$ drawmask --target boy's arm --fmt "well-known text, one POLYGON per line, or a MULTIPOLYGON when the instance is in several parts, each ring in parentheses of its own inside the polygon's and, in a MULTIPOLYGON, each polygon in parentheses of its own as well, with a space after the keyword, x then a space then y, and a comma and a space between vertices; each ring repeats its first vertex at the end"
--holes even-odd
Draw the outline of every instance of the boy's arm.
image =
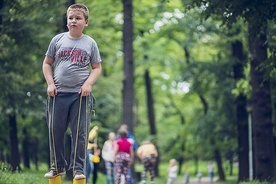
POLYGON ((53 72, 52 67, 54 60, 54 59, 48 56, 45 56, 42 67, 43 73, 48 86, 47 89, 47 95, 50 96, 55 96, 57 93, 57 89, 54 83, 53 76, 53 72))
POLYGON ((82 86, 79 92, 80 95, 81 93, 81 96, 86 96, 90 95, 90 94, 92 90, 92 86, 96 81, 99 77, 101 73, 102 69, 101 64, 101 62, 97 63, 95 63, 91 64, 92 68, 92 71, 87 79, 82 86))

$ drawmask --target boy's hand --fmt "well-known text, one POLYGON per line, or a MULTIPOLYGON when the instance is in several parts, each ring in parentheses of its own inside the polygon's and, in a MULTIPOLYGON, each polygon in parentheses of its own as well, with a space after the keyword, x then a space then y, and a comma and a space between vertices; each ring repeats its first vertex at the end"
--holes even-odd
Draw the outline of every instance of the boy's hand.
POLYGON ((92 90, 91 85, 84 83, 79 92, 80 95, 81 93, 81 96, 89 96, 92 90))
POLYGON ((49 86, 48 84, 47 91, 47 95, 49 96, 53 96, 57 95, 57 89, 55 85, 56 84, 50 84, 49 86))

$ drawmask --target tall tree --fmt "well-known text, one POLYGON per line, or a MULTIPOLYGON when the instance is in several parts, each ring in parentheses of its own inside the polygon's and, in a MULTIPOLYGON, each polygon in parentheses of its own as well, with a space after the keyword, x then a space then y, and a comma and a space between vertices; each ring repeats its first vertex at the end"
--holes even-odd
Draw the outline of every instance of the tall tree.
POLYGON ((123 89, 123 113, 122 122, 128 125, 129 129, 129 130, 133 132, 134 127, 133 126, 133 118, 134 114, 133 114, 134 92, 134 70, 133 49, 133 24, 132 15, 133 11, 132 0, 122 0, 123 6, 123 13, 124 19, 123 17, 124 22, 123 27, 123 45, 124 61, 123 72, 124 70, 123 89))
MULTIPOLYGON (((237 126, 238 132, 238 143, 239 147, 238 152, 239 158, 238 156, 239 162, 239 170, 238 181, 244 181, 248 179, 249 177, 249 159, 245 159, 248 157, 249 148, 248 135, 248 124, 247 119, 246 106, 247 100, 245 94, 241 93, 240 92, 236 98, 235 106, 236 105, 237 126)), ((233 56, 235 61, 233 67, 234 78, 236 83, 237 83, 242 79, 244 78, 244 71, 243 69, 245 64, 245 60, 243 50, 243 43, 239 40, 235 40, 235 41, 231 43, 232 52, 232 56, 233 56)))
POLYGON ((155 121, 154 110, 154 103, 152 91, 152 88, 150 74, 148 69, 146 69, 145 74, 146 93, 147 101, 148 113, 148 117, 150 128, 150 134, 152 135, 156 135, 157 132, 156 131, 155 121))
POLYGON ((263 65, 267 57, 267 31, 266 25, 261 26, 261 30, 258 24, 254 21, 249 21, 249 43, 251 56, 251 71, 250 71, 252 90, 252 100, 253 110, 252 108, 253 122, 254 148, 255 177, 261 181, 273 181, 275 173, 275 160, 273 136, 272 107, 271 95, 270 88, 270 79, 265 77, 266 71, 263 65))

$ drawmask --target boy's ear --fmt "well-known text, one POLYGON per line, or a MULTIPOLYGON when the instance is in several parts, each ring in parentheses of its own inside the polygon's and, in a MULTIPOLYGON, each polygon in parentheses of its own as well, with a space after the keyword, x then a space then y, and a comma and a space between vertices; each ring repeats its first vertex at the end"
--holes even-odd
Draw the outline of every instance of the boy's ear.
POLYGON ((86 25, 84 26, 88 26, 88 19, 84 22, 86 22, 86 25))

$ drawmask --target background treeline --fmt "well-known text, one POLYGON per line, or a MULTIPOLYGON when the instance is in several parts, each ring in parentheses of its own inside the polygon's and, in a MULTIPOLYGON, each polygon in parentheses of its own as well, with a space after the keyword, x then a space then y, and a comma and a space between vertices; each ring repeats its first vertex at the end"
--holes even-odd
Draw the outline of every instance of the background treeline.
MULTIPOLYGON (((230 1, 212 0, 193 0, 189 1, 173 0, 141 0, 137 1, 125 0, 121 1, 109 0, 94 1, 44 0, 0 0, 0 117, 0 161, 10 163, 13 171, 28 168, 33 162, 38 170, 40 163, 49 163, 48 134, 45 118, 46 87, 41 68, 43 58, 51 38, 56 34, 66 30, 65 13, 68 5, 76 2, 86 4, 90 10, 89 26, 84 31, 98 42, 103 62, 103 73, 93 88, 93 93, 97 100, 97 104, 91 126, 98 125, 100 128, 99 141, 101 145, 107 137, 108 132, 117 130, 121 123, 127 123, 135 135, 138 142, 147 139, 155 143, 160 153, 160 162, 167 162, 171 157, 176 158, 181 166, 189 160, 194 160, 196 166, 199 160, 215 160, 220 180, 227 180, 226 175, 232 174, 233 163, 239 163, 239 181, 249 180, 248 114, 252 115, 253 133, 254 178, 261 181, 275 181, 275 137, 276 77, 275 62, 276 34, 275 13, 276 6, 274 0, 234 0, 230 1), (133 70, 124 70, 127 63, 124 53, 130 50, 133 55, 133 70), (125 16, 127 7, 132 16, 133 29, 121 29, 126 25, 125 16), (131 117, 128 111, 124 94, 133 94, 134 99, 131 99, 131 117), (124 37, 129 32, 133 35, 132 49, 127 46, 124 37), (129 76, 134 77, 132 86, 125 85, 129 76), (224 170, 226 162, 229 166, 228 173, 224 170), (252 112, 245 111, 250 105, 252 112)), ((178 172, 184 173, 184 165, 178 172)))

